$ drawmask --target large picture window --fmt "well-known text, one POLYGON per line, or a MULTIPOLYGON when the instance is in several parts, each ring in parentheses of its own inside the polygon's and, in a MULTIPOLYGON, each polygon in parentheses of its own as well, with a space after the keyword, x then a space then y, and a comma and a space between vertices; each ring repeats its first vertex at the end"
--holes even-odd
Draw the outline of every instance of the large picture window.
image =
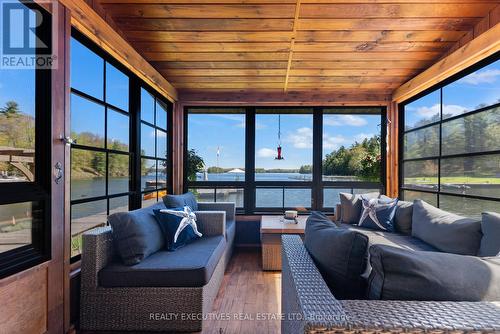
POLYGON ((485 66, 481 66, 434 90, 403 105, 402 117, 403 131, 401 135, 402 141, 401 194, 404 199, 409 200, 420 198, 443 209, 468 216, 478 216, 484 211, 497 211, 500 200, 500 119, 500 61, 496 60, 485 66))
POLYGON ((110 57, 74 30, 71 40, 71 137, 73 141, 71 145, 71 259, 76 260, 81 252, 81 234, 94 227, 105 225, 109 214, 150 205, 158 200, 171 188, 167 176, 170 169, 170 161, 169 157, 170 145, 168 128, 171 105, 110 57))
POLYGON ((185 159, 186 173, 185 178, 186 190, 193 191, 200 201, 233 201, 237 203, 238 211, 247 213, 278 212, 288 208, 305 211, 317 208, 332 212, 339 200, 338 192, 350 192, 383 191, 383 158, 385 114, 381 108, 300 108, 259 107, 219 108, 190 107, 185 109, 186 143, 185 159))
MULTIPOLYGON (((0 278, 4 277, 28 268, 50 258, 50 188, 52 174, 51 167, 51 132, 50 128, 51 112, 51 79, 50 70, 35 68, 0 68, 0 278)), ((34 21, 44 23, 36 28, 36 35, 50 48, 52 43, 50 34, 51 20, 50 14, 40 7, 32 3, 12 2, 11 6, 34 21)), ((39 51, 35 48, 30 56, 36 57, 39 51)), ((10 32, 22 35, 22 30, 10 32)))

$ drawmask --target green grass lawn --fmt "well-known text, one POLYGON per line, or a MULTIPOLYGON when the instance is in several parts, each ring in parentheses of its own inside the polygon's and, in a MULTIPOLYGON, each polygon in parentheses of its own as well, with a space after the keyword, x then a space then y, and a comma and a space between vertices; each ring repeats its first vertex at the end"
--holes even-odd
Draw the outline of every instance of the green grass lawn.
MULTIPOLYGON (((451 184, 500 184, 500 178, 490 177, 441 177, 441 183, 444 184, 448 183, 451 184)), ((405 178, 405 183, 428 184, 437 184, 439 178, 435 177, 416 177, 414 178, 405 178)))

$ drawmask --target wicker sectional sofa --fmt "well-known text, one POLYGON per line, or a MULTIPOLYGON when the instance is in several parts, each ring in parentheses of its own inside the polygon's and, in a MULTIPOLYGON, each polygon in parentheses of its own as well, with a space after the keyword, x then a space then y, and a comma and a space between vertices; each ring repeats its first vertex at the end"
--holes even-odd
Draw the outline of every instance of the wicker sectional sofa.
POLYGON ((190 332, 203 330, 204 316, 210 312, 224 275, 224 271, 232 253, 235 225, 235 205, 231 203, 199 203, 197 214, 199 231, 203 234, 202 238, 174 252, 160 251, 150 256, 138 265, 127 267, 121 263, 117 256, 111 227, 100 227, 87 232, 83 235, 83 247, 81 273, 81 291, 80 326, 81 330, 150 331, 186 331, 190 332), (206 262, 206 268, 197 268, 195 263, 191 269, 185 266, 185 259, 206 252, 206 248, 213 250, 206 262), (154 263, 169 262, 175 268, 159 269, 155 273, 154 263), (139 283, 144 280, 144 287, 139 283), (174 257, 182 257, 178 261, 174 257))
MULTIPOLYGON (((313 213, 308 221, 304 239, 295 235, 282 235, 282 333, 492 333, 500 333, 500 254, 497 255, 499 243, 492 242, 496 248, 491 255, 462 254, 442 251, 440 244, 431 245, 415 236, 411 231, 404 233, 400 231, 390 232, 372 229, 338 221, 333 222, 320 213, 313 213)), ((413 203, 401 203, 402 207, 413 210, 413 214, 400 215, 398 225, 416 229, 427 223, 421 212, 431 215, 445 214, 443 220, 433 220, 444 232, 434 230, 431 236, 436 239, 438 232, 449 239, 457 225, 444 229, 446 213, 417 200, 413 203)), ((466 219, 460 219, 457 223, 463 233, 465 226, 478 227, 477 223, 465 224, 466 219)), ((337 217, 347 221, 341 207, 337 208, 337 217)), ((492 236, 484 230, 478 234, 484 238, 492 236)))
POLYGON ((282 238, 282 309, 283 313, 282 328, 282 333, 448 333, 458 334, 463 333, 500 333, 500 302, 440 302, 416 301, 360 300, 339 300, 335 298, 326 284, 299 236, 285 235, 282 238))

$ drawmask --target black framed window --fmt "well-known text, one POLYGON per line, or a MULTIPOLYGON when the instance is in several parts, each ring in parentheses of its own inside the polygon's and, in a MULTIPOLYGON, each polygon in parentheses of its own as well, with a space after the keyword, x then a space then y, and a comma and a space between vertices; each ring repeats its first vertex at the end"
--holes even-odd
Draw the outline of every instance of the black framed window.
POLYGON ((140 184, 142 195, 142 207, 148 206, 160 200, 167 192, 168 186, 169 164, 169 138, 171 122, 168 120, 169 114, 167 105, 148 91, 147 89, 141 87, 140 108, 140 130, 141 134, 140 141, 140 153, 141 175, 140 184))
POLYGON ((71 254, 73 261, 77 260, 81 251, 81 234, 94 227, 107 224, 107 216, 115 212, 126 211, 149 205, 153 197, 154 202, 172 188, 168 176, 171 168, 170 155, 171 147, 169 130, 172 105, 138 78, 74 29, 71 40, 71 135, 73 142, 71 146, 71 254))
POLYGON ((481 63, 417 97, 401 105, 401 133, 402 159, 400 175, 401 194, 404 199, 409 200, 420 198, 443 209, 467 216, 478 216, 484 211, 497 211, 500 200, 500 77, 500 62, 497 55, 490 59, 481 63))
MULTIPOLYGON (((50 165, 51 157, 50 147, 51 143, 51 77, 49 69, 33 68, 9 68, 5 67, 0 69, 0 278, 13 274, 50 259, 50 197, 52 170, 50 165)), ((51 15, 41 7, 31 2, 11 2, 4 7, 4 18, 9 17, 12 21, 13 17, 8 15, 11 8, 20 18, 30 18, 42 23, 36 29, 36 35, 47 47, 51 49, 51 15)), ((43 54, 41 50, 35 48, 31 51, 25 49, 21 52, 28 57, 36 57, 43 54)), ((17 33, 23 34, 22 29, 10 32, 10 39, 17 33)))
POLYGON ((228 107, 186 107, 185 112, 185 139, 186 143, 185 158, 185 190, 192 190, 201 201, 232 201, 237 203, 238 213, 279 212, 291 208, 303 211, 318 209, 333 211, 340 192, 384 191, 384 168, 385 126, 385 111, 381 108, 332 108, 228 107), (342 155, 347 165, 354 168, 340 171, 333 167, 342 155))

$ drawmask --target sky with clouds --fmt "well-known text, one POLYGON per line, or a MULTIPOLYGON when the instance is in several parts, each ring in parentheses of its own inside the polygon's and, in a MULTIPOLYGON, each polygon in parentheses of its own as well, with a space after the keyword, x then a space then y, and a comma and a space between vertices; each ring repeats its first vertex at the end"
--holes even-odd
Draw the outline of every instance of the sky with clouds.
MULTIPOLYGON (((475 110, 480 104, 489 105, 500 102, 500 61, 497 61, 479 70, 468 75, 463 78, 448 85, 443 88, 443 110, 444 114, 453 115, 458 115, 468 111, 475 110)), ((405 108, 406 126, 411 127, 419 121, 432 118, 432 116, 439 115, 440 109, 440 91, 437 90, 409 104, 405 108)))
MULTIPOLYGON (((303 165, 312 164, 313 119, 311 115, 300 114, 296 115, 285 114, 281 115, 281 140, 282 152, 285 159, 279 161, 274 159, 277 154, 278 136, 278 114, 256 114, 255 160, 256 168, 298 168, 303 165)), ((245 115, 238 115, 190 114, 188 120, 188 147, 196 150, 204 159, 207 166, 217 166, 217 151, 219 148, 219 166, 226 168, 244 168, 245 154, 245 130, 244 125, 245 115)), ((324 115, 323 147, 325 155, 343 145, 350 146, 356 141, 360 141, 380 132, 380 116, 374 115, 324 115)))

